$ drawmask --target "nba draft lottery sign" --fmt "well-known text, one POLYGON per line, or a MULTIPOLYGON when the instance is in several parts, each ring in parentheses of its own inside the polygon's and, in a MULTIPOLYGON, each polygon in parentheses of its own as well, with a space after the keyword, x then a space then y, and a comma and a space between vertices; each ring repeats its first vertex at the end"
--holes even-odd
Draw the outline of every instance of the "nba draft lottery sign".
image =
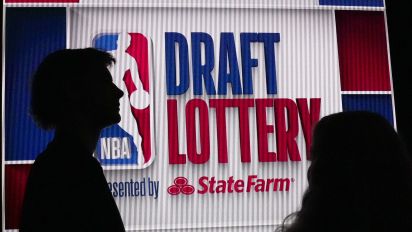
MULTIPOLYGON (((110 24, 94 24, 90 21, 109 16, 104 10, 96 8, 73 9, 71 16, 70 46, 74 48, 92 46, 112 53, 118 61, 112 71, 114 80, 121 80, 128 93, 124 104, 133 112, 131 116, 121 116, 125 122, 115 126, 123 130, 126 136, 116 136, 109 131, 101 137, 106 138, 105 145, 100 144, 100 159, 105 168, 122 169, 117 171, 105 170, 109 186, 124 218, 126 226, 131 229, 190 228, 221 226, 261 226, 269 231, 289 214, 298 209, 307 184, 306 173, 310 163, 311 129, 322 116, 346 110, 353 110, 353 106, 368 105, 360 103, 364 97, 370 99, 387 98, 392 96, 362 95, 362 91, 390 91, 389 77, 382 86, 350 92, 346 86, 344 61, 346 52, 340 20, 353 17, 359 19, 345 23, 360 25, 367 23, 362 21, 371 16, 369 12, 358 12, 359 16, 350 12, 299 10, 211 10, 118 8, 110 9, 110 24), (118 163, 107 152, 109 138, 122 142, 128 140, 131 148, 119 144, 116 157, 128 158, 127 152, 137 150, 137 168, 139 168, 140 150, 145 158, 144 140, 122 139, 133 132, 130 124, 139 120, 134 113, 147 105, 143 100, 138 104, 134 103, 133 90, 144 89, 136 95, 138 100, 148 95, 151 123, 151 142, 153 163, 140 170, 124 169, 128 164, 118 163), (144 209, 145 214, 127 212, 130 207, 144 209), (92 25, 85 33, 80 25, 92 25), (146 82, 150 88, 145 89, 146 82)), ((138 122, 137 131, 141 134, 138 122)), ((381 108, 383 101, 377 104, 381 108)))
MULTIPOLYGON (((188 23, 199 17, 182 9, 174 9, 172 15, 165 17, 160 9, 153 10, 151 15, 141 9, 112 9, 112 23, 93 27, 80 37, 81 25, 89 24, 86 18, 100 18, 103 11, 96 8, 73 10, 71 17, 70 45, 74 48, 91 46, 111 53, 116 60, 116 64, 110 68, 114 83, 126 93, 121 103, 122 122, 103 131, 96 150, 96 156, 104 167, 110 189, 129 228, 194 228, 217 224, 224 226, 276 224, 297 206, 306 185, 305 173, 310 161, 309 147, 311 142, 311 129, 321 116, 342 110, 336 42, 336 35, 332 26, 333 14, 308 12, 304 16, 297 12, 279 11, 275 14, 263 14, 268 21, 277 22, 273 25, 246 24, 236 27, 225 25, 210 28, 205 24, 188 23), (153 28, 141 19, 155 15, 164 22, 153 28), (141 214, 127 212, 128 207, 144 208, 147 213, 141 214), (290 16, 296 16, 290 25, 280 22, 290 16), (152 121, 141 121, 146 109, 152 121), (162 213, 166 215, 177 214, 176 218, 164 216, 148 216, 162 213), (180 15, 178 22, 170 23, 173 15, 180 15), (265 206, 267 201, 277 205, 278 209, 265 206), (324 45, 315 51, 317 41, 322 41, 324 45), (123 20, 130 21, 130 25, 119 23, 123 20), (312 39, 304 39, 307 34, 311 34, 312 39), (147 148, 151 148, 151 154, 147 156, 147 148), (307 30, 313 24, 312 31, 307 30)), ((211 12, 207 13, 212 20, 228 21, 228 15, 222 11, 215 15, 211 12)))
MULTIPOLYGON (((306 173, 310 163, 311 130, 321 117, 336 112, 354 110, 367 110, 380 113, 393 123, 393 109, 383 12, 380 8, 370 11, 337 11, 332 4, 324 2, 330 8, 324 9, 318 4, 309 9, 297 9, 293 4, 286 9, 276 8, 251 8, 119 7, 72 7, 62 10, 62 17, 49 13, 45 14, 56 23, 61 19, 63 47, 75 48, 94 47, 112 54, 116 62, 110 69, 115 85, 125 93, 120 102, 121 122, 103 130, 94 154, 103 167, 109 187, 118 206, 127 230, 136 231, 142 230, 210 228, 222 227, 224 231, 250 231, 252 226, 262 231, 271 231, 288 215, 298 209, 307 184, 306 173), (368 37, 373 38, 368 46, 356 46, 368 37)), ((16 154, 19 148, 6 143, 6 163, 25 159, 16 154)), ((19 170, 15 164, 6 165, 6 178, 19 170)), ((9 216, 5 217, 8 228, 19 228, 9 216)), ((34 22, 37 9, 33 9, 27 22, 34 22)), ((15 213, 11 207, 5 207, 7 216, 15 213)), ((42 17, 48 9, 42 9, 38 17, 42 17)), ((14 11, 7 9, 6 15, 14 11)))
MULTIPOLYGON (((150 96, 142 81, 148 86, 148 50, 149 41, 143 34, 121 32, 123 33, 99 34, 93 40, 94 47, 110 52, 118 63, 111 68, 114 83, 127 94, 120 102, 122 120, 119 124, 104 130, 97 146, 97 156, 103 165, 114 167, 132 167, 140 168, 147 167, 153 160, 150 147, 150 110, 149 112, 150 96), (115 136, 124 133, 123 137, 115 136)), ((215 109, 216 115, 218 146, 218 163, 228 163, 226 123, 226 108, 238 109, 239 117, 240 147, 240 161, 246 163, 251 162, 249 118, 249 110, 256 107, 256 122, 258 146, 258 162, 297 161, 302 160, 296 141, 300 123, 302 128, 307 150, 311 142, 311 127, 319 120, 321 99, 317 98, 305 99, 271 98, 257 99, 236 97, 231 99, 225 98, 217 98, 209 99, 209 107, 215 109), (277 154, 268 150, 268 134, 276 132, 277 154), (276 122, 274 126, 267 124, 266 108, 274 110, 276 122)), ((219 71, 217 78, 213 78, 211 73, 214 68, 213 39, 208 33, 195 32, 191 34, 192 43, 193 95, 202 95, 204 82, 206 95, 225 97, 230 86, 234 96, 252 96, 253 90, 252 68, 258 68, 259 61, 251 56, 251 43, 259 43, 263 46, 266 88, 267 95, 276 95, 277 91, 275 46, 280 40, 280 33, 240 33, 241 49, 241 60, 237 61, 235 45, 234 33, 221 33, 219 55, 219 71), (205 64, 201 64, 202 43, 204 47, 205 64), (239 62, 242 66, 240 73, 239 62)), ((178 129, 177 99, 167 99, 169 155, 169 164, 184 164, 187 160, 195 164, 202 164, 208 162, 210 158, 209 108, 204 100, 195 98, 188 101, 185 106, 185 114, 187 154, 179 154, 178 145, 179 138, 178 129), (200 121, 199 133, 200 137, 196 139, 196 120, 200 121), (200 152, 197 152, 196 140, 200 141, 200 152), (196 111, 200 118, 196 119, 196 111)), ((188 90, 190 81, 188 43, 184 35, 174 32, 165 33, 167 95, 182 95, 188 90), (176 72, 178 64, 181 71, 176 72), (176 56, 178 54, 179 63, 176 56)))

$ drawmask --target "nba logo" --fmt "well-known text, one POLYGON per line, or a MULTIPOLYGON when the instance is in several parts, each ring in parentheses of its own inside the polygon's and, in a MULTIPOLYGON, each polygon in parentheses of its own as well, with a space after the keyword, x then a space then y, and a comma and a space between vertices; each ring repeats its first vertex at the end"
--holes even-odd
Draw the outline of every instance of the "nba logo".
POLYGON ((122 32, 118 33, 98 33, 93 39, 92 43, 95 48, 111 53, 116 60, 116 64, 109 68, 113 78, 113 82, 124 92, 124 96, 120 100, 120 109, 121 121, 116 125, 104 129, 98 142, 95 154, 97 158, 105 169, 140 169, 148 167, 154 160, 153 120, 151 84, 152 77, 151 62, 149 55, 151 55, 151 39, 140 33, 133 33, 122 32))

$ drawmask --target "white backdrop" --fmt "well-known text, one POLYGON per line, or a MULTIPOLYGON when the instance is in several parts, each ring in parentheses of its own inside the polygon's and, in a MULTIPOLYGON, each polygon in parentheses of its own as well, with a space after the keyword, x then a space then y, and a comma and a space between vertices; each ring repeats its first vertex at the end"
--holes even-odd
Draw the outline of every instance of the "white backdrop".
MULTIPOLYGON (((301 152, 302 162, 258 163, 257 150, 256 114, 254 108, 249 111, 250 129, 250 139, 252 159, 251 163, 241 163, 240 158, 238 111, 235 107, 226 111, 229 162, 225 164, 218 164, 217 159, 216 122, 214 109, 209 108, 211 154, 208 163, 201 165, 196 165, 189 162, 183 165, 170 165, 168 158, 168 150, 167 99, 177 99, 179 119, 179 151, 186 154, 184 107, 187 101, 194 98, 192 85, 185 94, 174 97, 166 94, 165 41, 165 32, 177 32, 185 35, 188 41, 189 53, 191 49, 190 32, 206 32, 213 37, 215 48, 215 68, 212 73, 217 84, 220 32, 234 32, 239 66, 241 70, 240 41, 240 32, 261 32, 280 33, 280 42, 275 44, 278 94, 269 96, 266 93, 263 45, 252 45, 252 56, 259 59, 259 68, 253 69, 255 95, 249 96, 240 96, 240 98, 321 98, 321 116, 341 111, 341 94, 337 45, 334 12, 330 10, 242 9, 160 8, 85 8, 71 8, 68 17, 69 47, 74 48, 90 47, 95 34, 106 32, 139 32, 151 38, 153 46, 152 55, 154 63, 151 71, 155 137, 156 157, 152 165, 143 170, 115 170, 105 171, 108 182, 150 179, 159 182, 159 194, 157 200, 150 196, 115 198, 127 230, 183 229, 198 228, 203 232, 218 228, 222 231, 249 231, 253 230, 272 231, 282 220, 285 216, 298 209, 306 186, 306 171, 309 163, 306 159, 305 144, 301 127, 299 128, 298 145, 301 152), (236 179, 245 179, 254 173, 261 178, 294 178, 295 182, 291 184, 290 191, 213 194, 200 194, 172 196, 167 193, 167 188, 172 184, 175 177, 186 176, 191 184, 198 188, 197 181, 200 176, 214 176, 219 179, 226 179, 232 175, 236 179)), ((275 135, 268 135, 270 152, 276 150, 275 135)), ((268 124, 274 124, 273 110, 268 110, 267 114, 268 124)), ((228 93, 224 98, 239 98, 228 93)), ((208 95, 199 96, 208 102, 208 95)))

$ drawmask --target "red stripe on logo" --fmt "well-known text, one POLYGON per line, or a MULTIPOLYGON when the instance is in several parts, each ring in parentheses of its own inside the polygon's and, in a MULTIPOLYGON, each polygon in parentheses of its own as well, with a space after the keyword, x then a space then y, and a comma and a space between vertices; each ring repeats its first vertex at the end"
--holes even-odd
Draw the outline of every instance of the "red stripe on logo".
POLYGON ((385 25, 385 21, 383 12, 347 11, 336 11, 336 19, 337 35, 339 54, 340 71, 342 91, 391 91, 390 83, 389 66, 385 25))
MULTIPOLYGON (((139 33, 130 33, 131 37, 131 44, 127 51, 130 55, 134 57, 137 63, 139 71, 139 76, 143 86, 143 89, 150 93, 150 88, 149 84, 150 80, 149 73, 149 49, 148 51, 149 42, 145 36, 139 33)), ((146 164, 151 158, 151 154, 150 121, 150 107, 143 109, 132 109, 132 112, 136 120, 139 132, 142 139, 142 148, 144 159, 146 164)), ((130 76, 130 72, 126 72, 124 79, 129 95, 137 89, 132 80, 130 76)))

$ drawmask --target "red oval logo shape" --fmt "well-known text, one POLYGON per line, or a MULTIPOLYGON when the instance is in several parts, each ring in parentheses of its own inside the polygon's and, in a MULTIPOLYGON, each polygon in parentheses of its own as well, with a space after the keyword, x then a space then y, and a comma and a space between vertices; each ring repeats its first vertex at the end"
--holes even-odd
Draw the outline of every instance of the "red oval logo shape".
POLYGON ((183 186, 187 185, 188 181, 188 179, 184 177, 177 177, 176 179, 175 177, 174 183, 178 186, 183 186))
POLYGON ((181 188, 181 192, 186 195, 190 195, 194 193, 195 190, 193 186, 189 185, 185 186, 181 188))
POLYGON ((167 191, 168 191, 169 194, 174 195, 178 195, 181 191, 181 189, 177 186, 173 186, 175 185, 168 187, 167 191))

